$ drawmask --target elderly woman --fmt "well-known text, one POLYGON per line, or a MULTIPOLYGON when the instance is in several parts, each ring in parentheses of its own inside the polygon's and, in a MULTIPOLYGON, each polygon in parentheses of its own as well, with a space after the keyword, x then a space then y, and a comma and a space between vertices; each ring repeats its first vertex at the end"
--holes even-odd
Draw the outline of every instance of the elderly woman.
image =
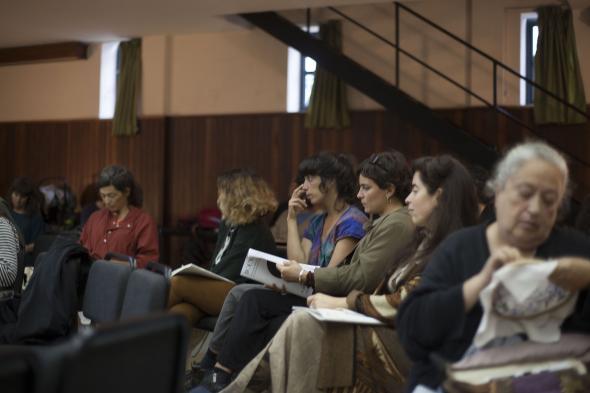
POLYGON ((142 203, 141 192, 130 171, 121 166, 114 165, 105 167, 101 172, 97 184, 100 196, 106 207, 92 214, 84 226, 80 239, 81 244, 86 248, 91 256, 96 259, 102 259, 110 252, 118 253, 130 256, 136 259, 138 267, 145 267, 149 261, 157 261, 159 257, 159 249, 157 229, 155 222, 149 214, 140 209, 142 203))
MULTIPOLYGON (((483 311, 479 298, 480 293, 490 282, 495 271, 504 265, 523 258, 557 259, 557 266, 549 278, 556 284, 570 290, 583 290, 590 286, 590 244, 581 235, 554 227, 558 212, 566 194, 568 170, 564 157, 544 143, 525 143, 511 149, 498 165, 491 183, 495 192, 496 221, 458 231, 442 243, 433 255, 418 287, 400 308, 398 318, 398 333, 409 357, 415 362, 411 371, 410 388, 426 392, 440 388, 443 377, 431 361, 431 355, 435 354, 451 362, 458 361, 472 345, 483 311)), ((590 331, 590 300, 584 291, 579 298, 574 312, 562 325, 562 331, 590 331)))
MULTIPOLYGON (((222 218, 216 246, 210 266, 211 271, 236 283, 242 283, 246 281, 240 274, 245 258, 250 248, 270 253, 276 253, 276 246, 270 229, 262 219, 265 215, 274 213, 278 204, 273 192, 268 185, 261 177, 249 170, 237 169, 225 173, 218 177, 217 183, 218 193, 218 205, 222 213, 222 218)), ((171 311, 185 315, 193 326, 205 315, 217 316, 220 312, 227 293, 234 287, 233 283, 198 276, 178 275, 172 278, 168 305, 171 311)))

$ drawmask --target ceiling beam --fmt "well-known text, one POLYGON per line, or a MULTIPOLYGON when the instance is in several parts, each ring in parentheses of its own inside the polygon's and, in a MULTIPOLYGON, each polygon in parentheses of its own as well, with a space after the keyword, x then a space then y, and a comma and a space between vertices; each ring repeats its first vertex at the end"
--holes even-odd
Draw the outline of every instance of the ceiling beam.
POLYGON ((68 42, 64 43, 60 43, 10 48, 4 48, 0 49, 0 66, 9 65, 59 61, 87 59, 87 54, 88 44, 79 42, 68 42))

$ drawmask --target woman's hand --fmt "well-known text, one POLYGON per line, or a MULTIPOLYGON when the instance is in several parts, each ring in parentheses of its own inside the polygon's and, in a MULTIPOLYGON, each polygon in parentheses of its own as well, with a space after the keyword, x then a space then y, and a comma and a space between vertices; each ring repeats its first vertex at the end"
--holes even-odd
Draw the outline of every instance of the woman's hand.
POLYGON ((478 300, 480 292, 488 285, 491 280, 493 273, 498 269, 506 264, 522 259, 522 255, 519 250, 513 247, 503 246, 492 252, 492 253, 479 273, 465 281, 463 285, 463 292, 465 311, 471 310, 478 300))
POLYGON ((559 257, 557 266, 550 276, 549 279, 555 284, 563 288, 573 292, 587 288, 590 286, 590 261, 585 259, 573 257, 565 257, 560 259, 559 257))
POLYGON ((491 254, 486 263, 478 275, 481 283, 483 285, 481 289, 488 285, 494 272, 506 264, 516 261, 523 258, 521 252, 516 248, 508 246, 501 246, 491 254))
POLYGON ((335 297, 320 293, 312 295, 307 298, 307 303, 310 308, 329 308, 333 309, 338 308, 348 308, 346 300, 346 297, 335 297))
POLYGON ((297 187, 293 192, 291 198, 288 203, 288 214, 287 218, 295 220, 298 213, 306 209, 307 208, 307 204, 305 200, 305 191, 302 184, 297 187))
POLYGON ((280 271, 282 279, 288 282, 299 282, 299 276, 302 268, 298 262, 291 260, 289 260, 282 263, 277 264, 277 269, 280 271))

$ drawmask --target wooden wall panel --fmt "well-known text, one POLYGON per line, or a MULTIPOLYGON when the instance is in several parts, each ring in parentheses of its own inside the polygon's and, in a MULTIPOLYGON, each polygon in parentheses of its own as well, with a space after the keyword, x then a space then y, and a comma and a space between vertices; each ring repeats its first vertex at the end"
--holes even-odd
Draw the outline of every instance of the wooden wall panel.
POLYGON ((158 221, 162 221, 162 196, 164 167, 163 146, 164 138, 163 119, 141 121, 142 133, 135 137, 112 137, 110 130, 110 122, 96 120, 60 122, 9 123, 0 124, 0 156, 8 158, 6 168, 0 172, 0 186, 4 194, 15 176, 27 176, 36 181, 54 177, 63 177, 78 196, 87 185, 95 181, 98 174, 104 165, 117 163, 125 165, 135 174, 144 191, 144 206, 158 221))
MULTIPOLYGON (((101 168, 108 164, 118 163, 128 166, 144 190, 144 206, 160 225, 175 227, 179 218, 196 215, 199 209, 216 205, 216 177, 223 171, 238 167, 251 167, 267 179, 281 201, 287 200, 289 187, 301 159, 323 150, 350 153, 360 161, 374 152, 391 147, 402 151, 410 160, 423 155, 452 152, 452 148, 429 138, 420 130, 389 113, 378 111, 352 112, 351 128, 339 130, 309 130, 304 128, 304 119, 302 114, 267 114, 149 118, 140 120, 140 134, 134 137, 111 137, 111 122, 99 120, 0 124, 0 157, 4 158, 0 170, 0 188, 2 195, 16 175, 25 175, 37 180, 52 176, 64 176, 78 196, 84 187, 95 180, 101 168)), ((528 135, 505 118, 486 108, 469 108, 453 110, 440 110, 440 114, 500 150, 528 135)), ((579 199, 590 192, 590 125, 569 127, 542 127, 539 133, 571 156, 570 165, 576 185, 575 194, 579 199)), ((174 265, 180 256, 177 243, 164 258, 174 265)), ((513 109, 514 115, 529 122, 533 116, 529 109, 513 109)))

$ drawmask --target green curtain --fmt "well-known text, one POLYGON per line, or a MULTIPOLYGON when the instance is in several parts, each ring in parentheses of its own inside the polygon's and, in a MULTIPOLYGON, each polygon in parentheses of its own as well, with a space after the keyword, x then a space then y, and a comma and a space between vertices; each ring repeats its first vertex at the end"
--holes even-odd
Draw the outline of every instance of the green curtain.
MULTIPOLYGON (((314 81, 311 92, 309 105, 306 113, 305 124, 305 128, 342 128, 350 126, 350 120, 346 95, 345 83, 334 75, 317 66, 314 81)), ((340 21, 331 21, 320 25, 320 38, 330 46, 338 51, 342 50, 342 38, 341 25, 340 21)))
MULTIPOLYGON (((586 102, 578 58, 571 10, 556 5, 537 8, 538 18, 539 34, 535 59, 535 81, 549 91, 564 99, 586 113, 586 102)), ((535 123, 540 124, 552 123, 565 124, 574 124, 586 122, 586 118, 572 109, 565 106, 560 102, 536 89, 534 93, 534 107, 535 123)))
POLYGON ((117 87, 117 93, 113 123, 113 134, 121 136, 126 135, 134 135, 138 133, 137 120, 137 98, 141 72, 141 39, 134 39, 120 44, 119 51, 119 59, 120 63, 117 87))

